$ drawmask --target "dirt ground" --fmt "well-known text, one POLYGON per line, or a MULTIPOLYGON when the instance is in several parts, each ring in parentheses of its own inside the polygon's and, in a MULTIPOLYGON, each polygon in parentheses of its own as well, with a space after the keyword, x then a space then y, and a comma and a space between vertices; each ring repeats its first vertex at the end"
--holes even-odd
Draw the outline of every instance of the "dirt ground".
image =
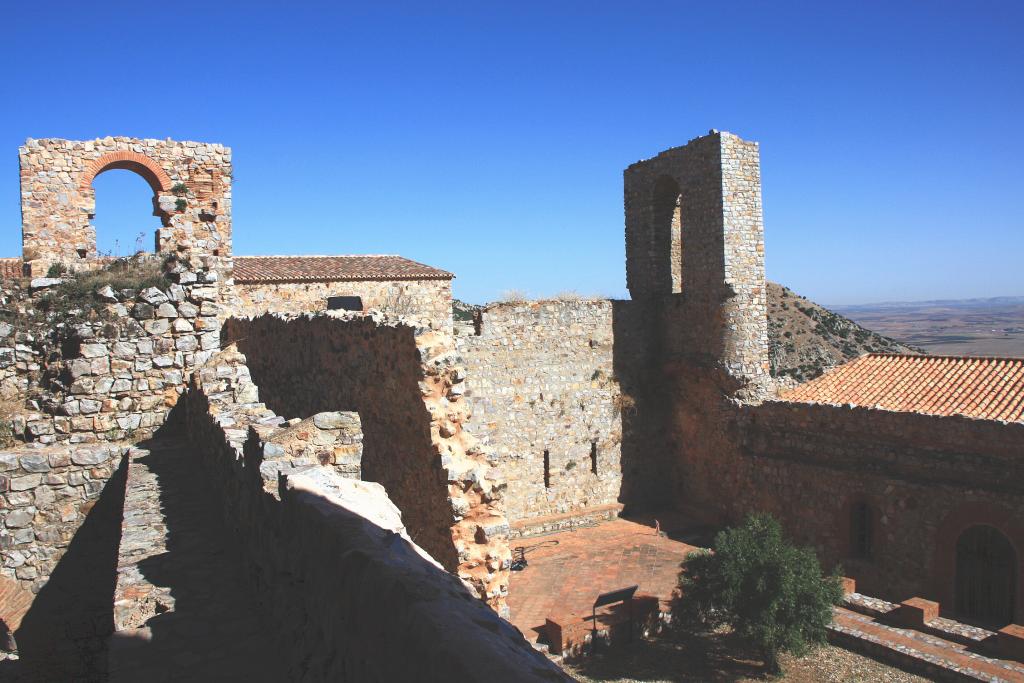
POLYGON ((830 645, 820 646, 800 660, 785 654, 780 659, 785 674, 781 678, 771 679, 764 673, 760 660, 740 646, 730 635, 716 635, 689 639, 682 642, 666 637, 620 646, 601 654, 563 665, 567 672, 583 683, 692 683, 701 682, 724 683, 741 683, 772 680, 792 683, 922 683, 928 680, 855 653, 830 645))

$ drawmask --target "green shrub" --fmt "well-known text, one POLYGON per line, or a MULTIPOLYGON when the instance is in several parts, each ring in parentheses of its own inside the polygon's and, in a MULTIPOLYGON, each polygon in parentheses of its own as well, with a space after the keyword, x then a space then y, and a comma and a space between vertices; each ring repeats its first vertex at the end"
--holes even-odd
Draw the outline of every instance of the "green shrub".
POLYGON ((183 212, 187 207, 187 201, 183 198, 178 198, 175 202, 175 208, 178 213, 183 212))
POLYGON ((778 653, 788 652, 801 656, 814 644, 824 642, 827 626, 832 620, 832 606, 842 600, 842 590, 837 573, 823 578, 818 560, 810 549, 798 548, 784 541, 780 524, 768 514, 755 514, 748 517, 742 526, 721 531, 715 538, 714 551, 698 550, 687 556, 680 579, 681 596, 674 607, 674 615, 682 622, 713 629, 727 624, 739 635, 761 651, 767 669, 774 674, 780 673, 778 653))
POLYGON ((50 265, 47 272, 47 278, 58 278, 70 273, 68 268, 63 262, 58 262, 50 265))

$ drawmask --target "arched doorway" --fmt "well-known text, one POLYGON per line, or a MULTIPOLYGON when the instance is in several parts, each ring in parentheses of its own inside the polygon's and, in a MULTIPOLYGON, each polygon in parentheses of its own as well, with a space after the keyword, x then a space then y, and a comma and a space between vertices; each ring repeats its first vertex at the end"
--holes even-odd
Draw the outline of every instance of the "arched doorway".
POLYGON ((957 614, 962 618, 988 625, 1001 626, 1013 622, 1017 581, 1017 554, 1009 540, 996 528, 986 525, 977 525, 969 528, 960 535, 956 543, 955 606, 957 614))

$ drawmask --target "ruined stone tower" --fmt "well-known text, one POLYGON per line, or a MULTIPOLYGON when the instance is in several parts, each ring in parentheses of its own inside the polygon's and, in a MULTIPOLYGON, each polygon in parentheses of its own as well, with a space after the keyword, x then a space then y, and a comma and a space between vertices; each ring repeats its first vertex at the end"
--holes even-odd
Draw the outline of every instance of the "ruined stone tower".
POLYGON ((95 263, 97 257, 95 228, 89 223, 95 212, 95 198, 92 182, 97 175, 111 169, 131 170, 145 179, 153 190, 153 214, 161 219, 162 225, 155 237, 155 251, 193 258, 210 256, 227 257, 231 256, 231 150, 218 144, 118 137, 108 137, 89 141, 72 141, 60 139, 30 139, 19 150, 23 235, 23 258, 31 275, 44 274, 50 265, 59 262, 71 267, 86 268, 95 263))
POLYGON ((624 173, 626 229, 627 285, 634 301, 657 302, 662 312, 663 353, 698 365, 720 364, 743 385, 754 390, 767 385, 769 374, 763 232, 758 144, 725 132, 716 131, 628 167, 624 173))

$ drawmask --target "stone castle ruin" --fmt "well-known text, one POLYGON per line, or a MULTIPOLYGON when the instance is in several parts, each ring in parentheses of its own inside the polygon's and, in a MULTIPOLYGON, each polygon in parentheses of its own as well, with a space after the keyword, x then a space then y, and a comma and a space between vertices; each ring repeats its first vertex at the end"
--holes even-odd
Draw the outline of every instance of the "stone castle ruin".
MULTIPOLYGON (((774 514, 794 539, 815 549, 826 568, 839 563, 861 592, 891 606, 913 597, 946 616, 987 624, 1005 652, 1019 646, 1024 590, 1024 361, 867 356, 796 388, 777 388, 770 374, 758 144, 714 131, 627 168, 624 174, 627 299, 492 303, 469 325, 453 325, 451 273, 397 256, 235 256, 231 244, 231 150, 218 144, 113 138, 92 141, 30 140, 20 150, 24 255, 3 262, 5 318, 0 323, 0 393, 12 409, 5 417, 15 444, 0 454, 0 617, 21 675, 143 680, 161 662, 173 661, 204 607, 241 614, 255 624, 249 641, 267 653, 260 672, 300 680, 367 679, 569 680, 514 628, 512 548, 535 535, 650 514, 717 529, 759 509, 774 514), (149 262, 159 275, 136 286, 103 285, 62 306, 75 285, 117 266, 96 252, 92 180, 106 169, 131 169, 149 182, 160 226, 149 262), (221 529, 230 546, 204 545, 209 525, 221 529), (204 580, 190 579, 195 564, 212 567, 204 580), (279 630, 277 643, 264 642, 269 623, 279 630)), ((216 666, 251 666, 240 651, 235 658, 198 655, 180 675, 211 675, 216 666)), ((206 653, 217 639, 211 634, 196 647, 206 653)))

